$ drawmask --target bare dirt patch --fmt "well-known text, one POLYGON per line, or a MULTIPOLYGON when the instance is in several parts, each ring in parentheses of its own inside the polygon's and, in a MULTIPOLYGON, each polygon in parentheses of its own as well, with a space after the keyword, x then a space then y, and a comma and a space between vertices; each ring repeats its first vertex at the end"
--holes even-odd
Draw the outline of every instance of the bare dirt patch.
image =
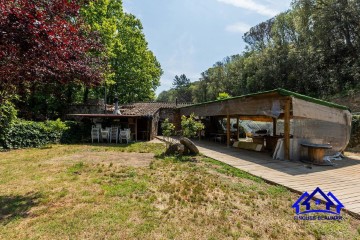
POLYGON ((72 164, 76 162, 83 162, 97 164, 112 164, 116 166, 120 166, 143 167, 147 167, 154 158, 154 153, 138 153, 116 152, 111 152, 107 151, 105 152, 89 152, 77 153, 69 155, 58 157, 53 158, 46 161, 46 163, 57 164, 55 163, 62 164, 67 163, 72 164))

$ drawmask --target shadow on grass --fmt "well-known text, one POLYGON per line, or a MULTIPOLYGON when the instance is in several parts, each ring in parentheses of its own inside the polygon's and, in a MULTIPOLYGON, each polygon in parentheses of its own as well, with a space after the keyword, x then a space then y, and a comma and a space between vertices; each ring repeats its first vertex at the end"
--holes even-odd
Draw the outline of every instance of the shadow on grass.
POLYGON ((36 193, 31 193, 33 194, 22 195, 18 195, 0 196, 0 225, 5 225, 9 223, 13 220, 20 218, 24 218, 28 216, 29 215, 29 211, 32 207, 37 206, 39 202, 40 194, 36 193))

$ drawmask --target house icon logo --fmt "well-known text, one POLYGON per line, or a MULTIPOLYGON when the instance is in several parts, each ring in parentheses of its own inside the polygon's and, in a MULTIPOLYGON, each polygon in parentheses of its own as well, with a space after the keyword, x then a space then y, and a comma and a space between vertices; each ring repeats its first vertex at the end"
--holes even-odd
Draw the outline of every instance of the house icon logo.
POLYGON ((344 208, 344 205, 335 197, 333 193, 329 192, 326 195, 318 186, 310 195, 308 192, 304 192, 300 197, 292 206, 296 211, 297 215, 313 213, 323 213, 339 215, 342 208, 344 208), (322 201, 318 200, 312 200, 312 198, 317 194, 318 194, 322 196, 326 204, 322 204, 322 201), (301 206, 305 207, 305 210, 301 211, 301 206), (331 210, 334 209, 335 211, 331 210))

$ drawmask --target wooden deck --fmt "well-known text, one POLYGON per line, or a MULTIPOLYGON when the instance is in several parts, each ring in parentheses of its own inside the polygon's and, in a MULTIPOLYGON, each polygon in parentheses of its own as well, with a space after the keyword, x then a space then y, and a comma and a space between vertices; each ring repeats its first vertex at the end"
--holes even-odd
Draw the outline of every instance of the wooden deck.
POLYGON ((360 157, 350 156, 340 161, 334 161, 337 166, 310 166, 300 162, 273 160, 269 153, 262 153, 232 148, 228 148, 221 144, 208 141, 194 141, 202 154, 209 157, 228 164, 232 166, 250 173, 251 174, 262 178, 267 181, 284 186, 294 191, 301 193, 306 191, 311 194, 316 187, 320 187, 326 193, 330 191, 342 202, 348 212, 360 218, 360 157))

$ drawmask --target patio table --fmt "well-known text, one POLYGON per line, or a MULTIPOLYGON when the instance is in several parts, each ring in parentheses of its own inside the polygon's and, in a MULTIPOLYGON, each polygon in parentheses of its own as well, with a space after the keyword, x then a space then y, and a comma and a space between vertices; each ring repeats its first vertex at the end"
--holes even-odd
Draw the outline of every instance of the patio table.
POLYGON ((333 147, 329 144, 319 144, 305 143, 301 143, 302 146, 308 148, 308 155, 309 161, 315 164, 322 165, 324 165, 324 160, 323 160, 325 152, 325 149, 330 149, 333 147))

